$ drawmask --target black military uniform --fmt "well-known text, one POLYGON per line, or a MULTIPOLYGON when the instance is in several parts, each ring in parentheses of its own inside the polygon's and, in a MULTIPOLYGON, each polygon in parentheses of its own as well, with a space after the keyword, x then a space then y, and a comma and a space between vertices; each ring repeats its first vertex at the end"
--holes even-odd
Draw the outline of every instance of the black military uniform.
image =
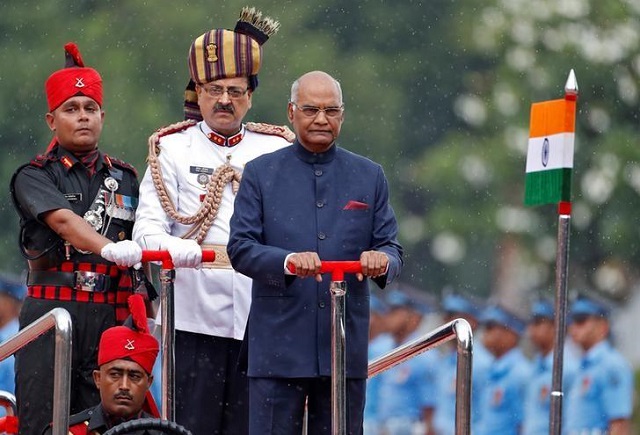
MULTIPOLYGON (((138 198, 137 174, 132 166, 99 152, 94 174, 90 174, 80 160, 58 145, 50 151, 18 169, 11 180, 11 191, 15 206, 21 219, 20 246, 29 263, 28 293, 19 318, 21 329, 56 307, 63 307, 71 314, 73 325, 71 408, 72 414, 99 403, 100 399, 92 377, 93 370, 97 368, 97 349, 102 332, 128 316, 127 298, 132 292, 132 277, 130 271, 121 269, 96 254, 80 252, 69 246, 41 220, 43 213, 59 209, 69 209, 83 217, 99 232, 114 242, 130 239, 138 198)), ((16 385, 21 433, 39 433, 52 418, 54 346, 53 330, 16 353, 16 385)))
MULTIPOLYGON (((101 435, 113 427, 124 421, 112 421, 109 419, 101 405, 99 405, 73 415, 69 419, 69 434, 74 435, 101 435)), ((152 418, 151 414, 142 411, 137 418, 152 418)), ((53 432, 50 424, 44 431, 42 435, 49 435, 53 432)), ((153 435, 165 433, 159 431, 149 430, 143 433, 153 435)))

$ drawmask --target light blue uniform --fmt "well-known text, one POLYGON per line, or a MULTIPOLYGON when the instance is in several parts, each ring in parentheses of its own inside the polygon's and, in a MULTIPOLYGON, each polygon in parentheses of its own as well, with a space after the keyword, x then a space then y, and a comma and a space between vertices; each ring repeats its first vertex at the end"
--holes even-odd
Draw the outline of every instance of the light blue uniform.
MULTIPOLYGON (((434 418, 434 426, 438 435, 453 435, 455 431, 456 385, 457 354, 453 348, 444 353, 438 363, 436 406, 434 418)), ((486 386, 489 373, 494 358, 479 341, 474 341, 472 364, 472 380, 471 427, 473 432, 480 418, 480 403, 482 395, 482 389, 486 386)))
MULTIPOLYGON (((378 375, 367 380, 366 395, 366 399, 364 411, 364 435, 376 435, 380 433, 378 410, 378 404, 380 399, 379 390, 380 381, 382 375, 378 375)), ((391 334, 381 334, 374 338, 369 344, 368 354, 370 363, 374 359, 385 354, 394 348, 394 342, 391 334)))
MULTIPOLYGON (((13 355, 12 355, 0 362, 0 390, 14 394, 15 394, 15 380, 14 363, 15 359, 13 355)), ((4 342, 11 337, 18 333, 19 329, 19 322, 16 317, 0 329, 0 343, 4 342)), ((6 416, 6 411, 4 407, 0 407, 0 417, 6 416)))
MULTIPOLYGON (((435 404, 435 395, 436 389, 435 384, 436 366, 438 362, 438 357, 434 351, 428 351, 412 358, 380 374, 378 409, 378 417, 382 427, 386 429, 388 433, 395 435, 410 435, 413 426, 419 423, 422 418, 422 413, 425 408, 433 408, 435 404)), ((420 334, 414 333, 408 338, 407 342, 418 338, 420 334)))
POLYGON ((632 370, 628 363, 620 353, 612 347, 608 341, 603 341, 592 348, 585 354, 581 362, 577 376, 569 392, 568 399, 571 405, 566 410, 566 428, 568 434, 597 433, 603 434, 607 431, 610 421, 617 419, 629 419, 632 413, 633 395, 633 379, 632 370))
POLYGON ((531 378, 531 368, 530 363, 519 348, 514 348, 498 359, 494 360, 488 376, 486 387, 482 391, 480 403, 480 421, 474 435, 518 435, 522 424, 524 412, 524 401, 526 387, 531 378))
MULTIPOLYGON (((0 390, 8 393, 15 394, 15 370, 14 372, 15 359, 12 355, 0 362, 0 390)), ((5 294, 17 302, 23 301, 26 295, 27 291, 26 285, 20 283, 15 279, 10 279, 0 276, 0 293, 5 294)), ((4 342, 19 332, 19 321, 17 317, 8 321, 0 330, 0 344, 4 342)), ((0 417, 6 416, 6 408, 0 407, 0 417)), ((0 303, 13 303, 8 300, 4 300, 0 303)))
MULTIPOLYGON (((553 353, 551 352, 545 356, 539 354, 535 356, 532 366, 532 374, 527 387, 525 403, 525 413, 523 429, 523 435, 548 435, 549 431, 550 417, 550 408, 552 384, 553 364, 553 353)), ((563 399, 564 420, 566 421, 566 411, 571 405, 567 399, 568 392, 577 374, 578 365, 577 361, 565 352, 563 354, 563 383, 564 401, 563 399)), ((562 428, 567 427, 563 423, 562 428)))

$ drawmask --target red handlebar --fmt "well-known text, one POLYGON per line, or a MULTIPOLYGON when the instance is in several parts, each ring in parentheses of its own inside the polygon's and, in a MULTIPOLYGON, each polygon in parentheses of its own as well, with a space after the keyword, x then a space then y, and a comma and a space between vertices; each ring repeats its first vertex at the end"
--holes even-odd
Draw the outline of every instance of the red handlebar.
MULTIPOLYGON (((174 267, 172 259, 169 251, 165 250, 142 250, 142 262, 157 261, 162 261, 162 269, 173 269, 174 267)), ((215 261, 215 251, 211 250, 202 250, 202 262, 211 262, 215 261)))
MULTIPOLYGON (((322 261, 321 266, 320 273, 332 273, 332 281, 340 281, 344 280, 344 273, 361 273, 362 269, 360 261, 322 261)), ((295 273, 295 266, 289 262, 287 265, 287 269, 293 273, 295 273)))

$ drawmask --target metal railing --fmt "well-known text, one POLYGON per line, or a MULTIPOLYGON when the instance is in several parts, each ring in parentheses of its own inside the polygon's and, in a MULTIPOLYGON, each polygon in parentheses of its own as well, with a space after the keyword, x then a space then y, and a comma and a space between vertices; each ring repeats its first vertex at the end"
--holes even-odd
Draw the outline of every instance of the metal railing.
POLYGON ((15 396, 11 393, 6 391, 0 391, 0 406, 4 408, 7 416, 17 416, 17 409, 16 400, 15 396))
POLYGON ((54 308, 0 345, 0 361, 9 357, 51 329, 55 328, 54 380, 53 399, 53 418, 52 435, 64 435, 68 433, 69 412, 70 404, 71 357, 72 351, 72 325, 70 313, 62 308, 54 308))
POLYGON ((470 435, 471 388, 473 343, 472 329, 465 319, 455 319, 416 339, 399 347, 380 357, 375 359, 369 363, 368 370, 369 377, 375 376, 417 355, 447 342, 455 338, 457 339, 456 406, 455 419, 455 435, 470 435))

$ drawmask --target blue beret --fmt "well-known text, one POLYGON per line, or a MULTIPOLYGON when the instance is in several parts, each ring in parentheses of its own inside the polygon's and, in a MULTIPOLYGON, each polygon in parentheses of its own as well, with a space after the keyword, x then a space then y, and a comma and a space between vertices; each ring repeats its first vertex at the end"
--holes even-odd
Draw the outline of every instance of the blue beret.
POLYGON ((0 278, 0 292, 8 295, 21 302, 26 297, 27 289, 26 285, 10 280, 4 278, 0 278))
POLYGON ((479 314, 479 310, 477 306, 468 299, 463 296, 459 295, 455 295, 451 294, 444 297, 442 301, 442 308, 445 312, 452 313, 462 313, 471 315, 477 317, 479 314))
POLYGON ((371 293, 370 300, 370 310, 373 312, 380 313, 384 313, 388 312, 389 308, 387 304, 380 298, 379 297, 372 294, 371 293))
POLYGON ((553 320, 555 316, 554 313, 555 312, 553 303, 547 299, 541 299, 534 302, 531 309, 531 318, 547 318, 553 320))
POLYGON ((526 325, 525 321, 513 313, 498 305, 494 305, 489 307, 482 313, 480 321, 483 324, 493 322, 501 325, 515 332, 519 335, 521 335, 525 332, 526 325))
POLYGON ((573 303, 570 310, 570 314, 573 318, 573 316, 587 315, 598 316, 608 318, 610 309, 604 302, 598 301, 592 298, 590 298, 583 296, 579 296, 573 303))
POLYGON ((399 290, 392 290, 387 293, 386 302, 390 308, 400 308, 400 307, 412 309, 422 314, 427 314, 430 310, 429 306, 425 303, 416 300, 405 293, 399 290))

